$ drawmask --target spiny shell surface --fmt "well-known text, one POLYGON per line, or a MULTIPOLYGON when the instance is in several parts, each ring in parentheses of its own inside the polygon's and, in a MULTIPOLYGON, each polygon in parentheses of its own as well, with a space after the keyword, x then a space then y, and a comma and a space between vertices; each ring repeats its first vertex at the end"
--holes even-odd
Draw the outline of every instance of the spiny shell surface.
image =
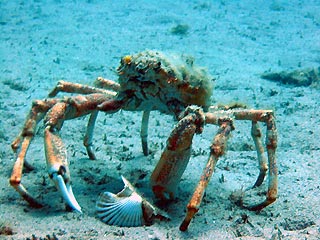
POLYGON ((127 94, 130 93, 131 101, 124 107, 128 110, 158 110, 164 112, 172 112, 172 109, 176 109, 181 110, 189 105, 196 105, 205 107, 210 105, 213 86, 213 79, 204 68, 196 66, 192 57, 184 55, 165 53, 153 50, 147 50, 136 54, 128 55, 123 57, 117 70, 119 75, 120 91, 127 94))

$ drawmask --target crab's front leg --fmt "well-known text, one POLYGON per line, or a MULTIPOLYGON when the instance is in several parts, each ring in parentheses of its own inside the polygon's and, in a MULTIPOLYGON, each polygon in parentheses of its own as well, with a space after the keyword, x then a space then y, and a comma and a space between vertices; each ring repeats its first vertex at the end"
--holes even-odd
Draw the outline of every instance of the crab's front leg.
POLYGON ((193 195, 187 206, 187 212, 184 220, 180 226, 180 231, 186 231, 193 217, 198 211, 207 186, 214 171, 217 162, 219 158, 224 154, 226 147, 227 141, 230 136, 231 131, 234 130, 232 119, 228 118, 223 118, 221 119, 214 119, 214 122, 218 121, 217 122, 220 127, 219 128, 218 132, 214 138, 213 142, 210 149, 211 149, 210 155, 207 163, 203 171, 203 173, 193 195))
MULTIPOLYGON (((85 94, 92 94, 99 93, 107 95, 105 96, 115 97, 120 88, 119 84, 111 80, 105 79, 100 77, 95 80, 95 87, 90 86, 76 83, 68 82, 61 80, 59 81, 53 90, 49 93, 48 97, 54 97, 60 92, 74 93, 85 94)), ((93 111, 90 116, 88 123, 87 128, 83 143, 86 148, 88 155, 91 160, 95 160, 96 157, 92 148, 93 133, 96 119, 98 115, 98 111, 93 111)))
POLYGON ((25 161, 25 159, 29 146, 35 134, 38 122, 42 120, 46 112, 53 106, 57 103, 58 99, 48 99, 43 101, 41 100, 37 100, 32 103, 32 107, 25 121, 24 126, 21 132, 11 144, 13 151, 17 153, 17 157, 9 180, 12 187, 33 207, 37 208, 42 207, 42 204, 37 201, 26 189, 21 182, 22 182, 22 172, 24 166, 30 169, 34 168, 30 164, 25 161))
POLYGON ((70 183, 70 174, 68 166, 67 157, 67 152, 65 147, 61 139, 58 134, 58 132, 62 126, 68 108, 68 104, 61 102, 55 105, 48 113, 45 120, 44 142, 47 165, 48 172, 50 177, 53 181, 60 192, 63 198, 69 206, 79 212, 81 212, 81 208, 74 197, 70 183))
POLYGON ((66 149, 58 133, 62 126, 64 121, 91 113, 95 114, 100 104, 110 101, 110 97, 103 94, 92 94, 90 95, 73 97, 63 101, 59 102, 53 106, 47 114, 44 121, 45 123, 45 131, 44 136, 45 144, 45 149, 48 172, 50 177, 54 182, 68 206, 81 213, 81 209, 73 194, 70 182, 70 174, 68 166, 66 149))
POLYGON ((187 108, 181 117, 181 119, 175 127, 167 141, 167 145, 160 159, 151 176, 151 186, 154 193, 157 198, 163 200, 173 199, 175 190, 188 163, 190 156, 192 141, 194 134, 202 132, 204 123, 204 114, 201 108, 193 106, 187 108))

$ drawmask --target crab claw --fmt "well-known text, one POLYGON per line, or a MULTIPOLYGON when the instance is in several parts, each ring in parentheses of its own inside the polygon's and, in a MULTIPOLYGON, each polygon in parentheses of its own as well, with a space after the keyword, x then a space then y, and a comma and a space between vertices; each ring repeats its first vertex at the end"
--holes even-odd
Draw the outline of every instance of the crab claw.
POLYGON ((71 185, 68 182, 67 185, 64 181, 63 177, 60 174, 54 173, 52 179, 53 180, 57 188, 60 192, 63 198, 68 205, 69 206, 76 211, 80 213, 82 213, 81 208, 74 196, 71 185))

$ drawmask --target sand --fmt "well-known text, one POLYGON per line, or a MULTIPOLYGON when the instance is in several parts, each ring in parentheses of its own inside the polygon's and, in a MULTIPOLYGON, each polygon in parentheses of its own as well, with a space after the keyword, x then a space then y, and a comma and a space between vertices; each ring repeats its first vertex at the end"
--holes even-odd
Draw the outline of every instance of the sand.
MULTIPOLYGON (((0 1, 1 52, 0 77, 0 202, 0 213, 1 239, 206 239, 320 239, 320 182, 319 178, 320 130, 320 92, 318 88, 285 85, 260 78, 265 71, 290 71, 302 68, 318 67, 320 63, 320 4, 318 0, 268 1, 191 1, 187 3, 170 1, 0 1), (150 115, 149 144, 152 151, 146 158, 142 153, 139 136, 141 112, 129 112, 121 111, 112 115, 99 114, 95 131, 94 144, 98 160, 89 160, 82 142, 88 118, 84 117, 65 122, 61 136, 68 150, 73 189, 84 214, 66 211, 64 203, 47 175, 43 145, 43 127, 41 123, 26 158, 36 169, 23 175, 23 183, 45 207, 38 209, 31 208, 10 186, 8 181, 15 159, 10 143, 20 131, 33 99, 44 99, 59 79, 91 85, 96 77, 101 76, 116 80, 115 71, 121 56, 142 51, 146 49, 153 49, 194 55, 197 65, 205 66, 216 79, 213 104, 239 102, 256 109, 271 109, 275 111, 279 137, 277 155, 279 171, 279 196, 276 202, 258 213, 249 211, 235 205, 229 198, 234 191, 252 186, 258 174, 256 155, 250 135, 250 123, 237 121, 225 155, 219 161, 199 211, 186 232, 180 232, 178 228, 184 217, 186 206, 196 185, 209 154, 210 143, 217 130, 216 126, 206 126, 203 134, 195 137, 192 158, 180 183, 176 200, 163 208, 172 217, 170 222, 157 222, 151 226, 132 228, 121 228, 104 224, 95 216, 95 202, 100 192, 107 191, 117 192, 122 189, 121 174, 136 183, 137 188, 152 200, 152 194, 148 187, 149 177, 160 156, 168 136, 175 123, 172 117, 155 112, 150 115)), ((253 203, 264 198, 268 186, 265 182, 260 188, 247 192, 244 202, 253 203)))

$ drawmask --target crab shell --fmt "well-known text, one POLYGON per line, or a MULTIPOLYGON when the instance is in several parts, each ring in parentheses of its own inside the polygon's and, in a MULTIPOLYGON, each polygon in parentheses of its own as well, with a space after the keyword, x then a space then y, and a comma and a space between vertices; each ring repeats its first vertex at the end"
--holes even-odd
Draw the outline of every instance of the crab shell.
POLYGON ((157 51, 148 50, 134 55, 129 55, 122 58, 118 68, 119 82, 121 86, 120 94, 130 95, 130 101, 125 107, 126 110, 158 110, 165 113, 176 113, 182 110, 189 105, 196 105, 205 107, 209 106, 212 93, 213 86, 212 82, 213 78, 207 73, 206 69, 195 66, 193 57, 182 55, 167 54, 157 51))

